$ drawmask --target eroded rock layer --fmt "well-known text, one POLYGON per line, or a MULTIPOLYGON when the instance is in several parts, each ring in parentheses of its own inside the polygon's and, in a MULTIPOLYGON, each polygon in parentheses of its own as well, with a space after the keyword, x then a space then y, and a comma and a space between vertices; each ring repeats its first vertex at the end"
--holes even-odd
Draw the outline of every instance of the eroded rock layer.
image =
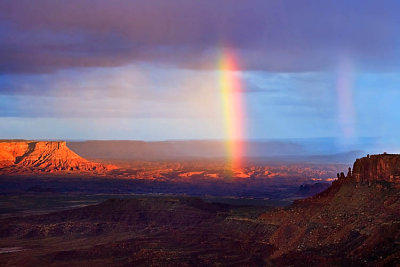
POLYGON ((65 141, 11 141, 9 142, 0 142, 0 168, 16 168, 20 170, 31 170, 51 172, 56 171, 106 171, 112 169, 113 167, 89 161, 79 156, 68 148, 65 141))
POLYGON ((384 154, 367 156, 356 160, 353 167, 353 173, 352 175, 355 180, 362 183, 368 182, 379 181, 384 181, 399 184, 400 182, 400 154, 388 154, 384 154))

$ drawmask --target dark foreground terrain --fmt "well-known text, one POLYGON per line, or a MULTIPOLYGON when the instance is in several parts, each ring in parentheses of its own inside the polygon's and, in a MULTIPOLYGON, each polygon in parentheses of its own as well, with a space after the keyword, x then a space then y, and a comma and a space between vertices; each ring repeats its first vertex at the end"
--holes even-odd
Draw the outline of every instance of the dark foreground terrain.
POLYGON ((259 223, 259 215, 267 210, 262 207, 236 207, 229 205, 208 203, 198 198, 182 197, 148 197, 127 200, 111 199, 98 205, 43 215, 3 219, 0 228, 1 238, 0 247, 4 248, 20 250, 0 255, 0 264, 5 265, 81 265, 85 262, 94 265, 115 265, 138 264, 143 266, 169 264, 207 264, 228 263, 237 264, 246 263, 259 264, 263 263, 265 255, 270 255, 274 248, 266 242, 270 226, 259 223))
POLYGON ((369 185, 356 183, 349 179, 336 182, 330 189, 313 198, 296 202, 291 206, 274 210, 265 206, 249 206, 222 204, 191 197, 140 197, 128 199, 111 199, 96 205, 39 215, 5 218, 0 221, 0 266, 81 266, 85 264, 92 266, 189 266, 193 265, 280 266, 395 266, 400 263, 400 190, 388 183, 377 182, 369 185))
POLYGON ((298 182, 294 179, 249 179, 194 180, 186 181, 161 181, 147 180, 125 179, 104 178, 85 176, 76 176, 34 175, 27 175, 23 176, 0 176, 0 195, 18 195, 42 193, 55 194, 88 194, 92 195, 105 194, 147 194, 158 194, 226 197, 224 196, 284 200, 291 200, 311 196, 324 190, 331 185, 327 182, 303 181, 298 182))

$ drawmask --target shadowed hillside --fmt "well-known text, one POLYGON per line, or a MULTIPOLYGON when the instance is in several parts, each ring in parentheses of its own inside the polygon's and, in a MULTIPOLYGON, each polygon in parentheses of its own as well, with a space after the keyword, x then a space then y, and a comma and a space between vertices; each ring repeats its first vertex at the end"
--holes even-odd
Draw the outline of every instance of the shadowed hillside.
POLYGON ((354 163, 353 172, 349 171, 346 178, 342 172, 337 181, 333 182, 331 187, 314 197, 297 201, 289 208, 266 213, 261 216, 265 223, 277 226, 277 229, 269 239, 269 243, 278 248, 272 256, 280 265, 287 265, 299 260, 306 266, 322 264, 349 265, 378 265, 393 266, 400 261, 400 178, 396 174, 400 166, 400 155, 390 155, 385 154, 369 156, 359 159, 354 163))

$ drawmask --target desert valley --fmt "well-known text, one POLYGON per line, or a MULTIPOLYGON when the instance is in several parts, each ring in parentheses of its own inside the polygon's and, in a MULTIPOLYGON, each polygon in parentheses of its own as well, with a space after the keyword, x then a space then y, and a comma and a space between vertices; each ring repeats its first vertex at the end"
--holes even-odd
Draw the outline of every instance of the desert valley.
MULTIPOLYGON (((3 190, 19 192, 28 191, 33 187, 38 186, 43 179, 63 182, 58 188, 49 188, 56 191, 70 191, 68 184, 76 187, 75 180, 82 184, 84 191, 110 193, 153 193, 228 196, 243 196, 278 199, 288 199, 313 195, 328 187, 331 182, 336 179, 338 170, 346 170, 348 166, 342 163, 320 163, 276 160, 270 161, 260 158, 250 158, 239 167, 234 167, 222 158, 211 158, 165 157, 159 160, 153 154, 154 160, 146 160, 146 157, 133 159, 119 158, 95 158, 91 160, 84 159, 70 149, 65 141, 26 141, 20 140, 10 142, 4 141, 0 143, 2 150, 0 163, 2 167, 0 171, 3 180, 3 184, 8 183, 3 190), (89 176, 97 179, 88 180, 89 176)), ((75 149, 79 150, 78 144, 74 142, 75 149)), ((134 145, 131 150, 136 151, 134 145)))
POLYGON ((102 159, 102 164, 84 159, 68 148, 68 143, 59 141, 19 141, 1 141, 1 185, 0 262, 2 266, 67 265, 115 266, 126 265, 144 266, 195 265, 308 266, 346 265, 357 266, 395 266, 400 260, 400 155, 387 154, 367 156, 357 160, 347 174, 336 174, 335 170, 347 170, 344 164, 278 163, 247 165, 242 169, 229 172, 223 162, 204 160, 149 162, 144 161, 127 163, 122 167, 102 159))

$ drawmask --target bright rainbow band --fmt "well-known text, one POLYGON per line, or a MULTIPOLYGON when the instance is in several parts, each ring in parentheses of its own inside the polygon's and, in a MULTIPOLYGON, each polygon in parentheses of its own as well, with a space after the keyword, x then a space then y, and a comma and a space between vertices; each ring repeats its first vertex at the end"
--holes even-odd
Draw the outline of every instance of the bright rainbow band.
POLYGON ((244 155, 244 142, 243 142, 245 131, 244 118, 245 112, 243 94, 243 84, 240 76, 238 62, 236 57, 232 50, 225 48, 221 51, 218 64, 219 74, 219 81, 222 99, 223 114, 225 125, 226 154, 228 162, 232 167, 233 170, 242 167, 242 159, 244 155))

